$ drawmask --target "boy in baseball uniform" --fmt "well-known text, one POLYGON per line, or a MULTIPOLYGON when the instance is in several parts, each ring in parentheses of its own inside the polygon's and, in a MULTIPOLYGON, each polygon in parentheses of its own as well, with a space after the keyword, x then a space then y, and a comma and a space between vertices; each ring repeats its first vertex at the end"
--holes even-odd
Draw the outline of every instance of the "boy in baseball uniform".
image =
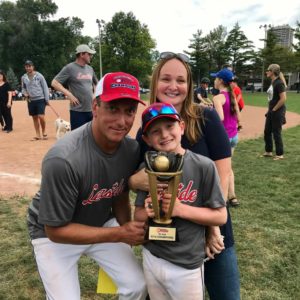
MULTIPOLYGON (((203 263, 205 256, 205 226, 216 226, 224 224, 227 218, 225 204, 219 183, 219 178, 213 161, 203 156, 181 148, 181 137, 184 132, 184 124, 176 110, 171 104, 163 103, 153 103, 142 114, 142 131, 145 142, 154 150, 168 153, 173 152, 184 156, 183 161, 183 171, 178 188, 177 196, 172 214, 173 224, 177 233, 177 239, 173 241, 150 240, 143 245, 143 268, 149 294, 151 299, 170 300, 178 299, 197 300, 204 299, 203 282, 203 263)), ((154 217, 154 212, 152 206, 152 199, 143 192, 138 191, 135 206, 135 220, 144 221, 154 217)), ((164 213, 168 211, 170 204, 171 194, 163 191, 160 196, 161 208, 164 213)))

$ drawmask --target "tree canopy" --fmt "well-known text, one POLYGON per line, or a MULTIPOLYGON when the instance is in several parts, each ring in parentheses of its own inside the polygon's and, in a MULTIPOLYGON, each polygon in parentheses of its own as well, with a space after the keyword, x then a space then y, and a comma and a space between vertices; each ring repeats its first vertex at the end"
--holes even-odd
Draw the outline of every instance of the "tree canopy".
MULTIPOLYGON (((76 17, 71 18, 67 17, 53 20, 58 8, 53 0, 19 0, 14 3, 9 1, 0 1, 0 69, 6 71, 10 70, 11 77, 18 78, 24 73, 24 61, 28 59, 33 61, 38 71, 42 72, 49 84, 57 72, 66 64, 75 59, 75 49, 78 44, 85 43, 94 48, 96 52, 91 64, 98 75, 99 68, 99 37, 82 36, 82 30, 85 24, 80 18, 76 17)), ((228 32, 226 27, 220 25, 210 31, 207 35, 203 36, 203 32, 199 29, 192 36, 189 47, 184 52, 190 55, 190 63, 195 83, 199 83, 200 79, 221 68, 225 64, 229 64, 233 67, 235 74, 243 80, 249 77, 261 77, 263 64, 278 63, 285 72, 300 71, 300 21, 298 21, 295 31, 295 43, 291 50, 277 45, 275 35, 270 31, 264 48, 255 51, 252 41, 248 40, 238 23, 228 32)), ((143 86, 147 88, 153 65, 159 56, 157 49, 155 39, 151 37, 147 25, 140 22, 132 13, 117 12, 109 22, 103 24, 101 28, 101 46, 103 74, 114 71, 123 71, 135 75, 143 86)))

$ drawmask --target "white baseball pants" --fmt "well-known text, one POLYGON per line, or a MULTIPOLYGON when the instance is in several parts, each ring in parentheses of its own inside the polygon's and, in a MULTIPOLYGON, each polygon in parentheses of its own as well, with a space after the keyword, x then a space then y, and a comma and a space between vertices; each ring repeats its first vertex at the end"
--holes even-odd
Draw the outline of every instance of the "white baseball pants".
POLYGON ((180 267, 163 259, 161 259, 153 255, 145 248, 143 248, 143 267, 149 295, 152 300, 203 300, 204 298, 203 285, 204 287, 203 265, 199 268, 191 270, 180 267))
MULTIPOLYGON (((145 299, 147 292, 142 269, 137 261, 133 252, 130 246, 124 243, 104 243, 85 245, 78 245, 55 243, 46 238, 39 238, 32 241, 35 256, 39 272, 42 279, 47 296, 47 299, 56 300, 80 300, 80 289, 78 277, 78 261, 82 255, 87 255, 96 261, 112 278, 118 287, 119 300, 140 300, 145 299)), ((105 223, 104 227, 113 227, 119 225, 114 218, 105 223)))

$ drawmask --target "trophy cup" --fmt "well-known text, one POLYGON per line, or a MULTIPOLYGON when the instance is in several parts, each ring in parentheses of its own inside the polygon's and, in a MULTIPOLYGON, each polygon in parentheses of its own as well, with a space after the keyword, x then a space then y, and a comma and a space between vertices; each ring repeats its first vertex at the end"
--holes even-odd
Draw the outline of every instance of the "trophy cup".
POLYGON ((146 171, 149 177, 150 193, 152 200, 152 206, 154 211, 153 226, 149 226, 149 239, 153 240, 176 241, 176 229, 169 226, 172 222, 171 216, 177 195, 179 182, 181 177, 183 165, 183 156, 179 154, 153 151, 147 151, 145 154, 146 171), (168 212, 163 215, 163 214, 160 208, 160 200, 158 197, 157 182, 167 183, 168 186, 166 191, 171 194, 171 203, 168 212))

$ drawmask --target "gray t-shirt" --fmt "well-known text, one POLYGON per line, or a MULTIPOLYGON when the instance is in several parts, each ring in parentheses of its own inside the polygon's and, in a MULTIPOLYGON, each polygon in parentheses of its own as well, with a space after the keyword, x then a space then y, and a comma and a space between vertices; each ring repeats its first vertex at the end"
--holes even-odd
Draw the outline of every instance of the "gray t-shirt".
POLYGON ((114 201, 118 201, 118 196, 128 190, 128 179, 133 173, 137 167, 139 154, 139 147, 136 141, 128 137, 123 140, 114 154, 110 155, 102 152, 96 144, 91 131, 91 123, 88 123, 71 132, 55 144, 46 155, 42 164, 42 180, 40 193, 35 196, 29 207, 28 214, 28 219, 29 231, 31 239, 46 237, 43 225, 56 226, 62 226, 71 222, 100 227, 108 220, 112 217, 112 205, 114 201))
MULTIPOLYGON (((220 186, 220 182, 215 165, 211 159, 187 150, 184 156, 184 161, 182 177, 178 189, 178 199, 184 204, 196 207, 220 208, 225 206, 225 202, 223 198, 220 186)), ((205 256, 205 226, 181 218, 175 217, 171 226, 176 227, 177 235, 177 240, 173 242, 163 241, 150 241, 144 245, 153 255, 166 260, 187 269, 194 269, 199 267, 202 263, 205 256)), ((144 206, 145 192, 138 192, 135 204, 137 206, 144 206)))
POLYGON ((53 78, 63 85, 67 87, 70 91, 81 103, 75 106, 74 105, 70 106, 70 110, 81 112, 92 112, 93 89, 93 85, 97 85, 97 80, 96 76, 92 67, 86 64, 85 66, 81 66, 75 62, 72 62, 67 65, 53 78))

